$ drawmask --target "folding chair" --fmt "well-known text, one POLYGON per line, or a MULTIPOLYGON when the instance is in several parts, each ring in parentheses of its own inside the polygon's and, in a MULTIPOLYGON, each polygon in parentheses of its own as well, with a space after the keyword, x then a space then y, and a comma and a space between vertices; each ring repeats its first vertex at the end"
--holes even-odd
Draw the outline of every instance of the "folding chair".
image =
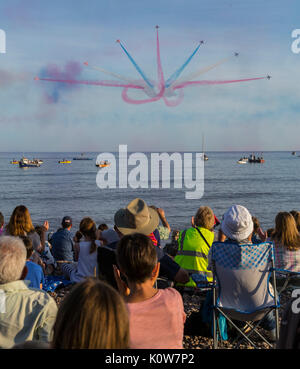
POLYGON ((289 290, 298 289, 300 288, 300 273, 289 270, 275 268, 276 278, 277 291, 279 296, 284 292, 289 290))
MULTIPOLYGON (((278 315, 279 301, 277 296, 274 260, 273 243, 267 242, 259 244, 239 244, 226 242, 224 243, 217 242, 212 245, 211 252, 211 262, 213 274, 213 330, 214 348, 218 348, 217 326, 216 319, 217 313, 222 314, 226 319, 239 333, 243 338, 255 348, 257 348, 254 342, 249 338, 254 332, 271 347, 275 347, 257 329, 263 318, 270 312, 275 310, 275 320, 276 338, 278 341, 279 335, 279 319, 278 315), (245 326, 242 329, 232 320, 244 322, 245 326), (273 289, 270 283, 270 276, 273 275, 273 289)), ((237 346, 241 343, 238 341, 237 346)))

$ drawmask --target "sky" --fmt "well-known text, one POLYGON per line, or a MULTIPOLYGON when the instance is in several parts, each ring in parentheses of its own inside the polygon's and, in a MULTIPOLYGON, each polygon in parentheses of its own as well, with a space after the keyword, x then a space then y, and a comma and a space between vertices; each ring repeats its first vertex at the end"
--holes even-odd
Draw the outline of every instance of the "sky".
MULTIPOLYGON (((292 31, 300 27, 300 3, 296 0, 163 0, 88 0, 84 1, 66 0, 0 0, 0 28, 6 33, 6 53, 0 53, 0 151, 22 152, 57 151, 94 152, 117 151, 120 144, 128 144, 128 151, 187 151, 202 150, 202 136, 205 136, 205 151, 253 151, 300 150, 299 136, 300 90, 300 55, 292 52, 292 31), (191 73, 228 57, 228 61, 195 80, 227 80, 270 76, 273 78, 240 83, 206 86, 189 86, 184 89, 184 96, 179 106, 167 107, 162 99, 144 104, 129 104, 122 99, 122 88, 57 83, 35 80, 36 76, 42 78, 55 76, 84 81, 115 81, 119 79, 85 66, 84 62, 135 81, 142 78, 116 40, 120 40, 150 81, 158 82, 156 52, 156 25, 159 25, 159 37, 162 68, 165 79, 169 78, 189 57, 201 40, 205 41, 181 74, 182 79, 191 73), (236 52, 240 53, 238 57, 231 57, 236 52)), ((142 91, 129 90, 128 96, 140 100, 150 98, 142 91)))

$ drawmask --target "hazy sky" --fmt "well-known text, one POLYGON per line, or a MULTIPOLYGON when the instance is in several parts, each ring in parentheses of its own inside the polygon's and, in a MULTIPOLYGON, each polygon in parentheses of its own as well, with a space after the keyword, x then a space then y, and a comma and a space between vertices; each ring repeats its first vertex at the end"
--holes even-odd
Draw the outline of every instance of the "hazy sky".
MULTIPOLYGON (((128 144, 128 151, 183 150, 202 150, 202 134, 205 134, 205 150, 300 150, 299 136, 300 90, 300 54, 293 54, 291 50, 293 29, 300 28, 300 4, 298 0, 101 0, 76 1, 72 0, 0 0, 0 28, 6 32, 6 54, 0 54, 0 151, 116 151, 119 144, 128 144), (166 79, 185 61, 202 39, 206 41, 184 71, 183 76, 239 52, 239 56, 210 71, 197 79, 239 79, 272 75, 271 79, 227 85, 195 86, 184 89, 184 100, 176 107, 167 107, 162 100, 147 104, 131 105, 122 101, 122 88, 94 86, 73 86, 33 80, 35 76, 46 77, 53 70, 63 77, 70 76, 80 80, 113 80, 112 76, 84 67, 84 62, 133 79, 141 78, 115 39, 120 39, 150 80, 157 80, 155 24, 159 26, 162 65, 166 79)), ((142 91, 128 93, 139 99, 148 98, 142 91)))

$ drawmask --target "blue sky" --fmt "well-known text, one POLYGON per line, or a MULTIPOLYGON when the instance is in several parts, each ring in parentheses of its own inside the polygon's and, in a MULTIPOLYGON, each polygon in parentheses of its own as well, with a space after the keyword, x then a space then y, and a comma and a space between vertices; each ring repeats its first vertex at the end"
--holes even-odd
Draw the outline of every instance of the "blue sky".
MULTIPOLYGON (((127 144, 129 151, 159 151, 200 150, 204 133, 206 150, 300 150, 299 137, 299 97, 299 76, 300 54, 291 53, 292 31, 300 26, 299 12, 300 6, 296 0, 279 1, 237 0, 125 0, 89 0, 85 1, 55 0, 48 2, 40 0, 0 0, 0 29, 6 30, 7 52, 0 55, 0 151, 116 151, 119 144, 127 144), (120 39, 150 79, 156 80, 155 27, 158 23, 159 29, 162 65, 166 79, 186 60, 202 38, 205 42, 181 76, 213 63, 238 51, 239 55, 200 78, 207 79, 239 79, 272 75, 272 79, 227 85, 189 87, 184 90, 184 100, 176 107, 166 107, 162 100, 147 104, 137 105, 126 104, 122 99, 120 88, 91 86, 79 86, 67 88, 46 82, 34 81, 35 76, 46 75, 51 65, 63 71, 70 62, 83 68, 75 77, 84 80, 112 80, 108 75, 84 67, 83 61, 136 80, 141 78, 115 40, 120 39)), ((132 92, 132 96, 143 99, 147 96, 141 92, 132 92)))

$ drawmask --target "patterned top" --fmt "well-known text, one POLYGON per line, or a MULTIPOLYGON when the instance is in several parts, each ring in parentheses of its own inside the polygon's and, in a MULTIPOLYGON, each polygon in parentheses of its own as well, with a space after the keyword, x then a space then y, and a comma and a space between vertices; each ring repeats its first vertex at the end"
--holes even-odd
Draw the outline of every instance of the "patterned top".
POLYGON ((275 267, 279 269, 282 269, 291 271, 296 272, 300 272, 300 249, 298 250, 291 251, 289 250, 285 247, 274 241, 274 245, 275 245, 274 249, 275 257, 275 267))

